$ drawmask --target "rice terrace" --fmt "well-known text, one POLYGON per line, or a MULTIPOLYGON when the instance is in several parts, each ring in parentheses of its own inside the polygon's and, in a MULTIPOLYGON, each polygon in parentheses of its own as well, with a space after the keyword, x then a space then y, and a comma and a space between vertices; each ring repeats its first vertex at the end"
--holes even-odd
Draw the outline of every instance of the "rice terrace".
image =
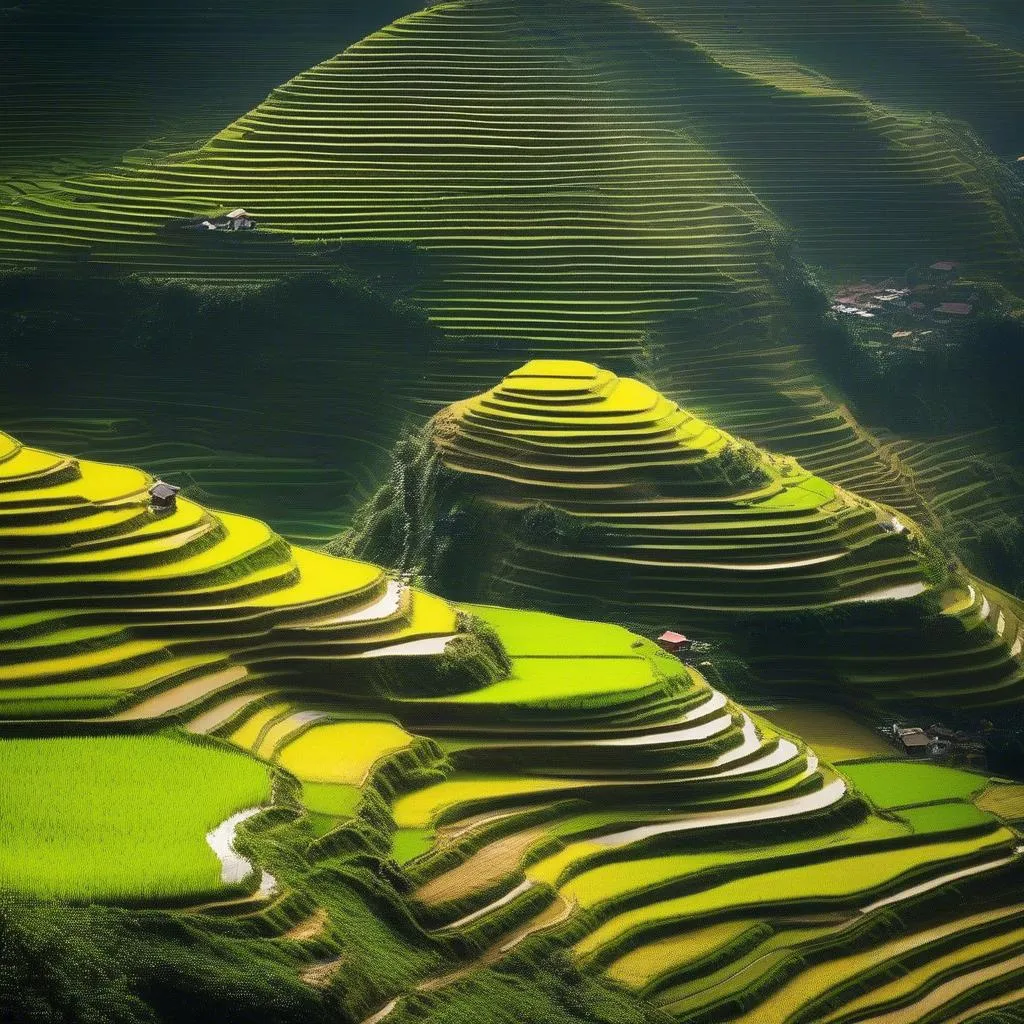
POLYGON ((1016 0, 307 0, 21 1, 0 11, 0 1023, 45 1024, 1024 1024, 1024 10, 1016 0))

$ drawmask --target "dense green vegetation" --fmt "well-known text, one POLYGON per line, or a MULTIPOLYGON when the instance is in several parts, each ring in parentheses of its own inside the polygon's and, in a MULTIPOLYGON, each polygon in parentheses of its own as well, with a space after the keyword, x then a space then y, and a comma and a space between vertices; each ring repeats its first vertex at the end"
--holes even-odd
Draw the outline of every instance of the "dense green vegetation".
POLYGON ((409 393, 439 336, 399 294, 418 264, 412 253, 381 247, 340 248, 327 271, 254 288, 220 289, 48 273, 0 275, 0 397, 7 427, 29 443, 120 462, 141 463, 204 503, 266 518, 291 540, 313 542, 335 534, 387 464, 387 446, 399 437, 404 423, 417 412, 409 393), (61 359, 52 358, 54 341, 61 346, 61 359))
POLYGON ((27 0, 0 13, 0 410, 0 665, 0 1019, 45 1024, 329 1024, 656 1024, 1004 1024, 1024 1006, 1020 785, 904 757, 877 726, 938 719, 985 742, 992 774, 1021 771, 1024 678, 1019 380, 1024 271, 1024 24, 1007 0, 457 0, 440 4, 186 0, 171 5, 27 0), (201 221, 243 206, 255 229, 208 231, 201 221), (652 641, 668 627, 698 639, 682 659, 652 641), (185 488, 166 512, 148 494, 158 476, 185 488))
POLYGON ((0 739, 0 886, 6 893, 48 899, 131 903, 201 897, 219 889, 221 866, 204 835, 235 812, 266 803, 271 793, 266 770, 255 761, 228 752, 164 736, 0 739))

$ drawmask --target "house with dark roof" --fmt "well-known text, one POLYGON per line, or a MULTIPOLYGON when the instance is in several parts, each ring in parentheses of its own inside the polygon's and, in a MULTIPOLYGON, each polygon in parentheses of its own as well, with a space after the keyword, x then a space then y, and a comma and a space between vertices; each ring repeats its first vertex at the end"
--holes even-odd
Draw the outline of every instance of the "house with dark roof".
POLYGON ((176 500, 181 488, 161 480, 157 480, 149 489, 150 506, 153 511, 159 514, 169 513, 176 510, 176 500))

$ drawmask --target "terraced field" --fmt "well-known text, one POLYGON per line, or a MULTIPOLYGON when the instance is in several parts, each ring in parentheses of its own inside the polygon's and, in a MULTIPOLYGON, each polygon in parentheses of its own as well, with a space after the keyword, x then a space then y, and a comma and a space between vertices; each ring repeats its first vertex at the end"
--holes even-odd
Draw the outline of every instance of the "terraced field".
POLYGON ((413 684, 422 664, 460 632, 455 612, 443 601, 390 581, 382 569, 290 547, 260 521, 211 511, 183 498, 169 514, 154 513, 147 490, 154 480, 139 470, 74 459, 24 447, 5 434, 0 439, 0 513, 3 525, 0 640, 3 652, 1 713, 7 718, 103 717, 139 721, 216 713, 216 708, 273 681, 291 680, 307 689, 383 695, 413 684), (343 683, 336 676, 339 665, 346 666, 343 683))
MULTIPOLYGON (((537 355, 583 356, 625 372, 644 361, 666 393, 756 442, 799 457, 810 469, 929 522, 931 497, 896 451, 879 443, 837 402, 808 353, 821 325, 794 322, 783 283, 801 273, 780 246, 790 236, 827 281, 903 272, 908 265, 951 255, 1019 295, 1024 277, 1019 218, 1003 167, 938 113, 967 119, 1001 154, 1024 142, 994 128, 1017 123, 1024 101, 1024 65, 1019 53, 976 36, 922 6, 893 0, 847 5, 827 19, 807 0, 782 0, 754 15, 744 5, 597 0, 462 0, 417 11, 281 85, 262 103, 196 149, 66 178, 0 207, 0 262, 20 266, 73 264, 223 284, 263 281, 313 267, 331 269, 320 241, 412 242, 427 254, 434 268, 417 293, 445 337, 432 352, 414 398, 427 410, 481 389, 520 360, 537 355), (256 238, 201 238, 164 228, 177 217, 241 205, 255 213, 256 238), (872 61, 849 59, 865 49, 872 61)), ((338 518, 324 492, 291 536, 320 537, 322 522, 338 518)), ((309 489, 322 492, 332 481, 317 477, 309 489)))
POLYGON ((448 407, 432 420, 422 467, 431 505, 419 514, 427 532, 418 545, 397 545, 387 504, 396 500, 392 484, 368 508, 351 549, 425 568, 444 590, 490 600, 512 596, 520 603, 568 612, 587 606, 614 621, 639 621, 654 627, 678 626, 745 637, 757 667, 793 689, 820 689, 825 679, 842 679, 846 699, 930 699, 938 702, 992 704, 1018 701, 1021 687, 1021 610, 1016 600, 977 580, 935 548, 914 520, 817 477, 791 458, 768 454, 690 414, 639 381, 578 361, 535 360, 507 376, 496 388, 448 407), (444 474, 433 482, 432 458, 439 461, 444 474), (470 550, 477 575, 465 568, 470 550))
MULTIPOLYGON (((896 813, 866 811, 851 783, 783 734, 713 694, 692 668, 687 704, 677 703, 668 721, 634 704, 611 735, 608 711, 587 711, 591 693, 605 693, 599 660, 611 657, 604 646, 589 659, 591 682, 577 689, 571 724, 560 702, 544 699, 544 732, 534 703, 489 705, 487 718, 425 728, 456 766, 455 775, 395 801, 396 846, 424 830, 437 848, 408 862, 407 871, 420 883, 415 898, 433 924, 473 928, 527 900, 553 899, 566 923, 557 931, 583 967, 645 996, 671 1015, 689 1021, 816 1020, 821 1005, 837 1011, 877 986, 880 1004, 890 997, 877 977, 885 953, 894 958, 885 981, 910 963, 918 972, 907 989, 923 995, 939 976, 965 993, 964 1006, 987 995, 972 972, 984 962, 998 991, 1015 988, 1020 905, 1012 880, 1016 837, 963 798, 987 782, 971 775, 935 805, 927 788, 949 788, 940 768, 878 761, 863 793, 882 807, 903 804, 896 813), (961 925, 949 919, 949 886, 972 886, 982 879, 996 897, 961 925), (721 736, 719 717, 748 737, 710 771, 691 761, 698 748, 721 736), (653 804, 663 779, 687 794, 669 816, 653 804), (981 953, 949 968, 956 935, 979 944, 981 953), (632 793, 628 809, 605 794, 616 774, 632 793), (726 780, 746 790, 742 806, 726 780), (706 695, 693 707, 694 691, 706 695)), ((576 624, 556 617, 475 606, 472 610, 495 627, 512 656, 514 680, 524 661, 547 657, 562 641, 575 648, 576 624)), ((592 644, 593 625, 579 639, 592 644)))
POLYGON ((952 555, 1019 527, 1019 454, 999 431, 910 439, 863 426, 824 367, 842 327, 828 312, 830 289, 862 277, 878 282, 945 258, 1007 318, 1024 297, 1024 215, 1012 161, 1024 150, 1024 69, 1018 11, 1001 0, 452 0, 438 4, 325 2, 144 5, 29 0, 0 13, 0 102, 8 116, 0 162, 1 401, 16 438, 0 432, 0 794, 0 1019, 137 1021, 187 1016, 281 1024, 553 1021, 568 1024, 839 1024, 1016 1019, 1024 1002, 1022 786, 895 756, 873 731, 819 703, 1016 710, 1024 687, 1024 607, 952 555), (801 699, 758 714, 725 693, 728 667, 702 650, 681 661, 649 639, 668 627, 735 644, 763 681, 801 699), (243 206, 256 218, 255 232, 193 232, 182 220, 243 206), (149 494, 158 474, 186 487, 167 512, 149 494))
POLYGON ((6 114, 0 168, 6 178, 0 194, 15 196, 56 187, 73 170, 110 164, 128 154, 129 163, 161 158, 204 137, 259 100, 280 80, 411 9, 413 4, 382 3, 371 13, 358 4, 302 0, 283 12, 277 4, 219 0, 211 4, 182 0, 166 10, 112 0, 84 6, 65 0, 32 0, 6 10, 0 49, 0 93, 6 114), (231 51, 245 53, 245 61, 225 59, 231 51))
MULTIPOLYGON (((731 1020, 770 1005, 805 1014, 858 1008, 870 981, 882 1007, 931 998, 937 984, 957 988, 958 1007, 1008 995, 1016 984, 1017 836, 967 799, 987 784, 983 777, 885 761, 834 770, 794 736, 733 703, 694 669, 621 627, 476 604, 458 609, 367 564, 290 547, 259 521, 206 509, 180 497, 173 512, 152 509, 146 472, 29 449, 3 434, 0 461, 1 708, 0 754, 17 785, 0 803, 4 888, 66 897, 73 916, 79 899, 189 902, 155 927, 239 942, 283 992, 333 992, 354 1019, 415 1018, 424 1001, 465 1018, 493 963, 530 971, 518 957, 565 951, 584 973, 575 991, 623 1001, 619 1020, 652 1001, 682 1020, 731 1020), (85 791, 74 817, 83 844, 71 869, 51 843, 62 793, 85 791), (965 924, 950 921, 950 892, 981 901, 965 924), (906 970, 903 988, 878 977, 879 950, 906 970), (953 937, 972 952, 951 965, 953 937), (825 985, 817 964, 837 965, 825 985)), ((718 433, 708 446, 719 453, 735 442, 718 433)), ((812 500, 823 501, 821 485, 804 476, 812 500)))

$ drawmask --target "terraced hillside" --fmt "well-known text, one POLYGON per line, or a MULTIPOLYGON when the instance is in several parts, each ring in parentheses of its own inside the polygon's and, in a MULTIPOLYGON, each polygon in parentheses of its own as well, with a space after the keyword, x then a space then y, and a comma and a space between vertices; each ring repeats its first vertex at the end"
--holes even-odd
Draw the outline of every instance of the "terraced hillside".
MULTIPOLYGON (((56 187, 0 207, 0 258, 5 263, 130 271, 227 284, 272 278, 325 263, 319 240, 402 241, 424 249, 435 269, 418 293, 445 339, 433 352, 416 397, 429 409, 478 390, 522 360, 537 355, 582 356, 626 372, 649 354, 645 336, 676 318, 669 352, 653 363, 664 391, 715 413, 720 422, 913 515, 926 515, 911 470, 878 443, 827 393, 805 347, 818 328, 794 318, 782 282, 800 272, 780 243, 790 237, 825 280, 893 273, 949 255, 1019 296, 1024 276, 1017 200, 995 158, 935 112, 966 118, 979 129, 1020 122, 1024 68, 1021 57, 903 0, 875 0, 842 8, 843 46, 820 9, 801 0, 781 0, 753 15, 744 5, 593 0, 463 0, 418 11, 292 79, 196 151, 69 177, 56 187), (201 239, 166 227, 178 218, 240 205, 254 212, 258 237, 201 239), (723 398, 719 372, 759 384, 750 396, 770 425, 731 419, 737 401, 723 398), (884 89, 868 91, 869 71, 885 59, 884 89)), ((988 135, 1001 151, 1018 142, 988 135)))
POLYGON ((0 98, 6 112, 0 169, 8 179, 0 188, 0 194, 13 195, 55 187, 74 168, 110 164, 132 150, 130 161, 160 157, 204 137, 259 100, 280 80, 411 9, 413 4, 385 3, 368 12, 362 4, 300 0, 284 11, 277 4, 180 0, 172 6, 137 5, 115 0, 83 5, 63 0, 30 0, 3 10, 0 38, 0 98))
POLYGON ((745 637, 758 666, 792 687, 820 687, 824 678, 841 678, 847 697, 936 700, 954 704, 1017 702, 1021 684, 1021 608, 1014 599, 979 582, 936 548, 913 520, 814 476, 789 457, 770 455, 690 414, 643 383, 582 362, 535 360, 509 375, 494 389, 453 405, 434 418, 418 462, 401 469, 420 476, 384 486, 350 542, 353 549, 410 568, 421 564, 441 588, 494 601, 499 593, 520 603, 565 611, 588 607, 613 620, 674 625, 745 637))
MULTIPOLYGON (((491 1019, 494 1006, 553 1020, 729 1020, 767 1005, 806 1015, 876 1000, 880 1006, 927 997, 940 981, 966 1006, 1017 991, 1018 837, 968 801, 988 783, 983 776, 881 759, 832 768, 795 737, 731 702, 698 672, 621 627, 485 606, 454 607, 368 565, 287 546, 259 521, 206 509, 179 497, 173 511, 154 511, 145 472, 26 448, 4 434, 0 451, 0 593, 3 597, 0 758, 8 784, 0 801, 0 877, 11 892, 63 899, 60 934, 45 959, 63 974, 59 987, 12 975, 3 998, 68 989, 78 975, 62 944, 81 933, 127 995, 159 1001, 171 962, 175 1000, 197 983, 189 963, 218 980, 205 1005, 234 993, 272 1021, 336 1019, 339 1002, 354 1020, 491 1019), (125 902, 179 907, 149 911, 134 927, 129 960, 105 943, 123 927, 103 906, 125 902), (76 857, 60 854, 61 793, 75 799, 76 857), (955 924, 948 915, 952 890, 978 901, 975 916, 955 924), (520 982, 551 970, 555 953, 574 965, 537 988, 520 982), (883 955, 902 972, 881 985, 876 968, 883 955), (190 945, 182 961, 168 942, 184 933, 190 945), (971 943, 959 962, 948 962, 953 940, 971 943)), ((15 973, 22 968, 21 926, 39 935, 39 908, 3 918, 15 973)), ((112 987, 91 985, 82 998, 118 999, 112 987)), ((708 450, 733 443, 720 434, 708 450)))
POLYGON ((373 274, 372 254, 363 252, 358 276, 339 266, 337 276, 309 275, 245 290, 196 289, 135 279, 95 281, 72 276, 26 274, 0 280, 0 402, 9 429, 31 446, 76 453, 92 460, 146 465, 198 502, 260 517, 288 540, 313 545, 337 534, 389 464, 389 450, 418 411, 413 395, 438 334, 396 291, 392 278, 384 281, 373 274))
MULTIPOLYGON (((436 654, 415 659, 407 637, 454 629, 451 607, 382 579, 378 570, 293 549, 286 561, 242 555, 245 538, 267 537, 257 523, 181 502, 173 517, 150 512, 143 474, 26 449, 5 438, 2 487, 5 620, 4 732, 19 713, 21 738, 0 740, 6 787, 0 805, 0 874, 7 890, 62 896, 61 931, 85 926, 78 900, 164 902, 168 892, 216 901, 145 918, 164 933, 179 913, 191 943, 244 941, 244 958, 267 976, 245 982, 272 1014, 282 992, 308 991, 305 1020, 330 1019, 340 998, 357 1019, 417 1020, 430 1011, 473 1020, 484 992, 514 1007, 523 992, 496 990, 490 967, 501 962, 503 977, 536 977, 555 952, 568 950, 583 973, 576 998, 602 978, 684 1020, 834 1019, 905 1011, 913 1021, 936 1001, 961 1009, 1019 998, 1020 905, 1017 837, 968 803, 984 777, 884 759, 829 768, 793 736, 746 712, 650 643, 614 627, 488 607, 465 608, 495 631, 477 673, 431 670, 436 654), (276 776, 273 798, 257 771, 229 786, 227 764, 193 764, 182 745, 134 733, 176 722, 197 738, 213 732, 266 761, 276 776), (259 852, 247 895, 227 856, 219 888, 199 841, 206 814, 229 811, 243 806, 224 823, 256 822, 245 849, 259 852), (73 870, 52 854, 67 814, 54 799, 73 791, 78 855, 73 870), (404 867, 402 886, 366 880, 367 846, 404 867), (193 652, 193 668, 163 660, 153 683, 143 648, 156 637, 171 658, 193 652), (351 647, 375 661, 397 660, 402 637, 410 670, 362 672, 351 647), (25 734, 80 730, 87 714, 95 737, 30 739, 25 734), (417 926, 396 932, 380 925, 411 912, 417 926), (210 547, 194 547, 205 525, 210 547), (276 561, 291 583, 267 571, 276 561), (235 652, 210 663, 211 650, 235 652)), ((162 961, 131 957, 142 977, 162 961)))
POLYGON ((381 569, 290 547, 259 520, 207 510, 184 498, 171 513, 154 513, 148 491, 154 480, 143 471, 74 459, 23 446, 6 435, 0 439, 0 512, 3 527, 0 641, 4 650, 2 714, 5 718, 108 716, 135 721, 201 710, 258 691, 258 681, 293 678, 306 688, 383 694, 427 683, 424 666, 460 634, 456 613, 444 601, 392 583, 381 569), (345 666, 344 683, 338 677, 338 665, 345 666))
POLYGON ((645 12, 663 31, 676 32, 701 42, 717 59, 760 70, 767 61, 789 62, 796 68, 811 68, 870 98, 903 109, 935 111, 971 124, 997 152, 1015 156, 1023 140, 1018 118, 1022 94, 1020 39, 1011 27, 1014 20, 1003 0, 871 0, 833 5, 828 11, 806 0, 780 0, 769 5, 749 5, 739 0, 712 3, 708 0, 637 0, 622 7, 645 12))

